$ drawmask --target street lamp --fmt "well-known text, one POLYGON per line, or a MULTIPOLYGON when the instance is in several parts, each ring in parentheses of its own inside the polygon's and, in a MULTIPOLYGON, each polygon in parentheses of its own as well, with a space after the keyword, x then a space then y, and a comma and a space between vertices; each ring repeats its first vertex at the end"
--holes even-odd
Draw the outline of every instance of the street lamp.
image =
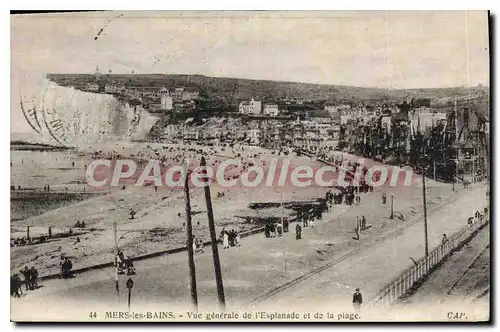
POLYGON ((128 290, 128 309, 130 312, 131 295, 131 290, 133 287, 134 283, 132 279, 130 278, 129 278, 126 283, 126 286, 128 290))
POLYGON ((393 219, 394 217, 394 195, 395 197, 394 193, 390 192, 389 193, 391 196, 391 212, 390 219, 393 219))
POLYGON ((283 197, 283 191, 280 191, 280 197, 281 217, 281 225, 282 231, 281 229, 282 241, 283 260, 284 268, 284 275, 286 278, 287 272, 286 261, 286 257, 285 238, 284 220, 284 216, 283 197))
POLYGON ((453 171, 452 178, 453 182, 452 180, 452 191, 455 192, 455 183, 456 179, 455 179, 457 171, 458 165, 458 161, 456 160, 454 160, 455 167, 453 171))

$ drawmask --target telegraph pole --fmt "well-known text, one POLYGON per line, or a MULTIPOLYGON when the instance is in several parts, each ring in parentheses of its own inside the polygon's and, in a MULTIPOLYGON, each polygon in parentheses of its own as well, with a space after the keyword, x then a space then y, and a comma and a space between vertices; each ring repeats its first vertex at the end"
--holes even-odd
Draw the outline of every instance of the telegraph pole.
POLYGON ((286 257, 285 238, 284 231, 284 217, 283 198, 283 193, 284 192, 280 191, 281 218, 282 236, 282 251, 283 255, 284 273, 284 277, 287 277, 286 257))
POLYGON ((394 195, 395 194, 391 193, 391 212, 390 219, 393 219, 394 217, 394 195))
POLYGON ((114 223, 113 221, 113 225, 114 245, 114 252, 115 272, 115 288, 117 297, 117 301, 119 304, 119 290, 118 271, 118 259, 117 261, 118 253, 118 249, 117 230, 117 225, 116 220, 114 223))
MULTIPOLYGON (((220 264, 217 241, 215 230, 213 211, 212 207, 210 189, 208 179, 204 179, 208 182, 204 187, 204 191, 207 209, 207 215, 209 224, 209 228, 211 239, 211 244, 213 256, 214 266, 218 297, 220 309, 225 310, 225 300, 223 284, 220 264)), ((206 161, 204 156, 202 155, 200 165, 202 167, 206 167, 206 161)))
POLYGON ((188 165, 185 159, 183 167, 185 177, 184 190, 186 221, 187 250, 188 254, 188 259, 190 278, 190 283, 191 301, 195 310, 198 309, 197 288, 194 256, 193 247, 192 222, 191 217, 190 197, 189 192, 189 186, 188 165))

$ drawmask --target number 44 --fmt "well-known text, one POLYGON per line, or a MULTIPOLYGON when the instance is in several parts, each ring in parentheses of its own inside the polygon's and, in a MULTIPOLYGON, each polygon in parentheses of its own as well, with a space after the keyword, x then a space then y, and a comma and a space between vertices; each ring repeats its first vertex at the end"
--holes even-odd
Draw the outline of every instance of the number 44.
POLYGON ((97 313, 95 312, 90 312, 89 317, 92 318, 97 318, 97 313))

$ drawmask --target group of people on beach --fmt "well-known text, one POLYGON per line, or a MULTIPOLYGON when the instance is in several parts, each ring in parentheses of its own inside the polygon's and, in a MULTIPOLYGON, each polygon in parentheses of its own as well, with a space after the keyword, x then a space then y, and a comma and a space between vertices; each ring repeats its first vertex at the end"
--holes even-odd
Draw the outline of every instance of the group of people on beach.
POLYGON ((86 225, 84 221, 80 222, 81 221, 77 221, 74 225, 75 228, 86 228, 86 225))
POLYGON ((22 284, 25 283, 25 291, 38 289, 38 278, 39 274, 37 269, 32 265, 30 269, 26 265, 19 273, 15 273, 11 278, 10 283, 11 281, 11 296, 18 298, 22 295, 23 291, 22 290, 22 284), (23 275, 23 280, 21 280, 19 274, 23 275))
POLYGON ((31 239, 27 239, 22 237, 18 238, 15 238, 11 239, 11 241, 10 246, 13 247, 23 246, 32 244, 32 243, 31 239))
POLYGON ((61 274, 60 272, 60 277, 61 279, 65 279, 72 278, 73 276, 72 270, 73 266, 71 259, 68 258, 70 257, 61 256, 60 264, 61 274))
POLYGON ((240 233, 237 232, 233 229, 229 231, 228 232, 224 226, 220 234, 220 240, 222 241, 223 245, 223 249, 226 249, 230 247, 241 246, 241 238, 240 233))
POLYGON ((193 234, 192 239, 193 253, 203 253, 204 251, 204 243, 202 239, 196 238, 193 234))

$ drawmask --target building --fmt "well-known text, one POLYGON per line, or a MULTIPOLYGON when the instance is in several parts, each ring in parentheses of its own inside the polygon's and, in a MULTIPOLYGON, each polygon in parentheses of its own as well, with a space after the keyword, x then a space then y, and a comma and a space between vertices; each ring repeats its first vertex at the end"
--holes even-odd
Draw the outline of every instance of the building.
POLYGON ((181 95, 181 99, 184 101, 194 100, 198 100, 199 98, 199 91, 192 91, 184 90, 181 95))
POLYGON ((182 100, 182 97, 184 92, 184 88, 175 88, 174 91, 171 92, 171 96, 172 96, 174 100, 182 100))
POLYGON ((165 94, 162 94, 160 99, 161 105, 161 109, 166 110, 172 110, 173 108, 173 99, 171 95, 163 93, 165 94))
POLYGON ((247 135, 246 136, 246 141, 251 144, 259 144, 262 136, 262 131, 259 129, 250 129, 246 131, 247 135))
POLYGON ((242 114, 249 114, 250 112, 250 102, 248 101, 241 101, 239 105, 239 113, 242 114))
POLYGON ((256 100, 255 101, 253 97, 250 101, 244 101, 240 102, 239 107, 239 113, 242 114, 248 114, 257 115, 261 114, 262 109, 261 102, 262 101, 256 100))
POLYGON ((279 109, 277 104, 273 103, 266 103, 268 104, 264 104, 263 113, 267 116, 271 116, 275 117, 279 115, 279 109))
POLYGON ((104 90, 104 92, 110 94, 119 93, 123 93, 125 90, 125 86, 120 84, 106 84, 104 90))
POLYGON ((98 92, 99 90, 99 85, 96 83, 88 83, 86 87, 86 90, 92 92, 98 92))

